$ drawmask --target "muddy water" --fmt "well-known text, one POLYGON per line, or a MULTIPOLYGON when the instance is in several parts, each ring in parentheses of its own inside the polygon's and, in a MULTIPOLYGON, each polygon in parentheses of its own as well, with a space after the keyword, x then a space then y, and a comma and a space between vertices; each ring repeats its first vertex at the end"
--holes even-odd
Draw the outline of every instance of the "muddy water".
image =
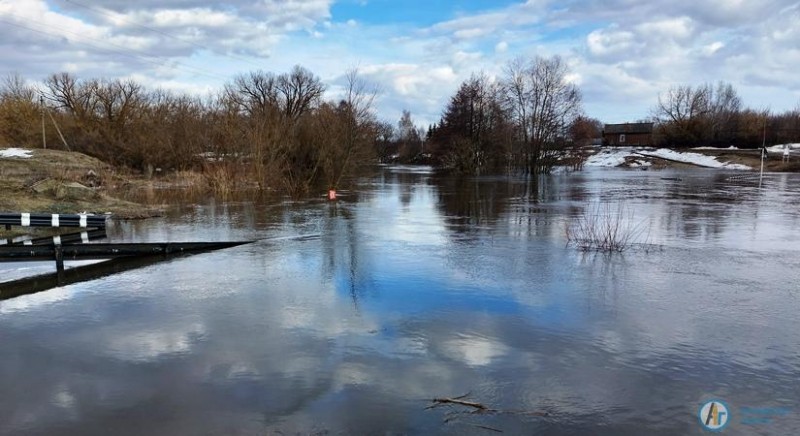
MULTIPOLYGON (((384 168, 333 203, 322 201, 273 203, 208 201, 177 207, 161 220, 113 224, 108 230, 111 241, 260 240, 250 245, 158 263, 102 278, 0 302, 0 434, 493 434, 497 429, 509 434, 704 434, 697 411, 707 399, 723 400, 730 411, 729 434, 793 434, 800 425, 800 176, 768 174, 760 189, 757 180, 730 180, 731 173, 704 170, 677 172, 598 170, 544 177, 534 182, 500 177, 461 179, 441 176, 422 168, 384 168), (621 254, 584 253, 566 245, 565 228, 596 202, 624 202, 627 218, 643 228, 633 249, 621 254), (492 410, 477 414, 468 405, 430 407, 432 398, 463 396, 492 410)), ((52 265, 0 264, 3 280, 50 270, 52 265)))

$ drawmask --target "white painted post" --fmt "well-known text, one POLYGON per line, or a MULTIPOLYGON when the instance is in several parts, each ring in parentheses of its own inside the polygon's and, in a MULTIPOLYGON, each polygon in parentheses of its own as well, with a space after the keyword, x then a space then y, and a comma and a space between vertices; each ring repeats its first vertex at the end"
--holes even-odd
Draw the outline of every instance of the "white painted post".
POLYGON ((762 146, 761 161, 761 165, 759 183, 759 190, 761 188, 763 177, 764 162, 767 152, 765 143, 766 139, 767 116, 765 116, 765 120, 763 132, 762 146))

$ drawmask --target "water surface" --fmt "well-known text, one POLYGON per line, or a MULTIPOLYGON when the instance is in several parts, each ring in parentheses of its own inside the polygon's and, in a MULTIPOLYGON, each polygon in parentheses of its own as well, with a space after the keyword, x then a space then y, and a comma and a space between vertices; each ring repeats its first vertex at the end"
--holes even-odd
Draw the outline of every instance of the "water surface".
MULTIPOLYGON (((490 434, 499 429, 509 434, 703 434, 696 412, 705 399, 720 398, 732 408, 731 434, 792 434, 800 428, 800 292, 800 176, 768 175, 760 189, 757 180, 730 180, 731 173, 707 170, 678 172, 598 170, 544 177, 533 181, 503 177, 457 178, 438 175, 425 168, 386 167, 332 204, 321 200, 273 203, 209 201, 177 207, 162 219, 114 224, 108 229, 111 241, 260 240, 250 245, 163 262, 99 279, 0 302, 0 433, 7 434, 490 434), (638 247, 623 254, 584 253, 566 245, 565 226, 597 202, 623 202, 632 219, 647 228, 638 247), (499 412, 468 415, 463 407, 428 408, 431 398, 465 396, 499 412), (748 424, 739 411, 744 407, 789 411, 764 423, 748 424)), ((0 264, 1 281, 51 270, 52 265, 0 264)))

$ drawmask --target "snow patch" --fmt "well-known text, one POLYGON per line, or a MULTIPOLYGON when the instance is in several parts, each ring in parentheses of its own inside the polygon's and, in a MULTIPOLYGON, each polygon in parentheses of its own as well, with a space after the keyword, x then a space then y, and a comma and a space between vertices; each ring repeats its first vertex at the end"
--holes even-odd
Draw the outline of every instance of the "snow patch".
POLYGON ((800 149, 800 143, 790 143, 788 144, 780 144, 768 147, 767 148, 768 153, 782 154, 785 148, 792 150, 800 149))
POLYGON ((641 152, 638 153, 645 156, 662 158, 695 165, 713 168, 720 168, 738 170, 748 170, 753 169, 748 166, 740 164, 735 164, 719 162, 715 157, 697 153, 685 152, 680 152, 669 149, 662 148, 653 151, 641 152))
POLYGON ((644 167, 648 167, 652 166, 652 162, 643 160, 634 160, 629 163, 629 167, 633 168, 644 167))
POLYGON ((721 150, 725 149, 732 150, 738 150, 739 148, 735 146, 731 145, 730 146, 725 148, 721 147, 712 147, 708 146, 694 147, 691 149, 696 150, 721 150))
POLYGON ((625 163, 625 159, 630 156, 632 156, 632 150, 628 149, 605 149, 589 157, 584 164, 584 166, 605 167, 615 167, 625 163))
POLYGON ((604 148, 588 158, 584 165, 592 167, 618 167, 628 162, 628 167, 649 167, 653 163, 644 159, 648 157, 653 158, 662 158, 684 163, 713 168, 718 168, 734 170, 752 170, 749 166, 740 164, 724 163, 719 161, 714 157, 698 153, 686 152, 681 152, 664 148, 658 149, 625 147, 623 148, 604 148))
POLYGON ((32 150, 28 150, 19 148, 8 148, 4 149, 0 149, 0 158, 28 158, 32 157, 32 150))

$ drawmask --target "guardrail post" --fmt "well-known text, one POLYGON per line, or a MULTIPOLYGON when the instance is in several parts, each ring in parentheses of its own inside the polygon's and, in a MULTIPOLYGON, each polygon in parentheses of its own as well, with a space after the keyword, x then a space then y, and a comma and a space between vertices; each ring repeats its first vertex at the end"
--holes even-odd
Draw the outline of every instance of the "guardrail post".
POLYGON ((55 244, 54 247, 56 265, 57 273, 62 274, 64 271, 63 248, 61 244, 55 244))

